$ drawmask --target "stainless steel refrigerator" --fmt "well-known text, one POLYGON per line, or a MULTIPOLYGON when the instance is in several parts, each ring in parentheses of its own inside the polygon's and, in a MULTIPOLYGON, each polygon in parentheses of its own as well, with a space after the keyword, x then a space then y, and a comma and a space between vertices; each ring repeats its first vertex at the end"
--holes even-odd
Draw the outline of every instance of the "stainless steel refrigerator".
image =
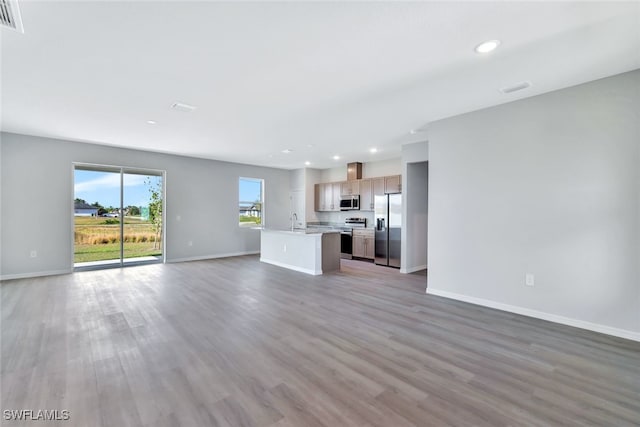
POLYGON ((381 196, 375 196, 375 264, 382 265, 400 268, 401 252, 401 237, 402 215, 402 194, 389 194, 381 196))

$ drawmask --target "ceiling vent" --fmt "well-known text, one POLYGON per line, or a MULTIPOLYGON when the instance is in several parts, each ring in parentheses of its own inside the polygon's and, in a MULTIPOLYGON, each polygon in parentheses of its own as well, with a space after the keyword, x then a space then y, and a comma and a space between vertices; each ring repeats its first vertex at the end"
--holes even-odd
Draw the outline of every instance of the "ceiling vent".
POLYGON ((498 90, 504 94, 512 93, 518 91, 529 88, 532 84, 528 81, 524 81, 513 85, 501 88, 498 90))
POLYGON ((174 102, 171 106, 172 109, 183 112, 191 112, 195 110, 196 108, 195 106, 183 103, 178 102, 174 102))
POLYGON ((24 33, 23 25, 17 0, 0 0, 0 25, 10 28, 19 32, 24 33))

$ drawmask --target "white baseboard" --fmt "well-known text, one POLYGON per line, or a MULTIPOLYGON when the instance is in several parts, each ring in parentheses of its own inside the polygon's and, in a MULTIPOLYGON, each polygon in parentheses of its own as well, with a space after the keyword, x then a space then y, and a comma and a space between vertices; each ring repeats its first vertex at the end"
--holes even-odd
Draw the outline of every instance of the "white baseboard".
POLYGON ((55 275, 69 274, 73 272, 73 269, 65 269, 63 270, 59 270, 43 271, 26 273, 10 274, 0 276, 0 281, 10 280, 17 279, 30 278, 55 275))
POLYGON ((419 266, 405 268, 401 268, 400 271, 402 273, 408 274, 419 271, 427 269, 427 264, 419 266))
POLYGON ((501 310, 557 323, 593 331, 640 342, 640 333, 623 329, 616 328, 553 314, 498 302, 490 300, 469 296, 431 288, 427 287, 427 294, 434 295, 487 307, 501 310))
POLYGON ((232 257, 238 256, 251 255, 255 255, 260 253, 260 251, 247 251, 243 252, 239 252, 219 254, 190 257, 183 258, 169 259, 166 260, 167 263, 173 263, 193 261, 198 261, 212 259, 232 257))
POLYGON ((307 269, 300 267, 284 263, 277 261, 266 259, 261 257, 259 261, 285 268, 304 273, 312 275, 321 275, 323 271, 319 270, 307 269))

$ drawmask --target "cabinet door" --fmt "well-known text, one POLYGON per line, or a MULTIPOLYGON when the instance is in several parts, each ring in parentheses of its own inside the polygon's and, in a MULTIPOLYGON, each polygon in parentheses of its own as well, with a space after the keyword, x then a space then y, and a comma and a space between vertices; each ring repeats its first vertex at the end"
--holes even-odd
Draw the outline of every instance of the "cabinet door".
POLYGON ((323 207, 324 197, 322 184, 315 184, 314 187, 314 207, 315 211, 322 211, 323 207))
POLYGON ((338 182, 339 183, 328 184, 331 188, 332 195, 332 199, 331 206, 330 210, 335 211, 340 211, 341 186, 342 183, 338 182))
POLYGON ((379 178, 375 178, 372 180, 373 192, 374 196, 383 195, 385 194, 385 180, 384 176, 379 178))
POLYGON ((327 183, 328 184, 323 184, 323 192, 324 198, 323 196, 324 201, 323 205, 324 205, 323 211, 330 211, 332 210, 333 198, 332 188, 331 184, 327 183))
POLYGON ((350 195, 358 195, 360 194, 359 185, 359 181, 355 180, 353 181, 348 181, 348 186, 350 193, 350 195))
POLYGON ((393 176, 389 176, 385 177, 385 193, 401 193, 401 176, 399 175, 395 175, 393 176))
POLYGON ((374 201, 372 189, 372 179, 363 179, 358 182, 359 187, 360 201, 360 210, 365 211, 374 211, 374 206, 373 201, 374 201))
POLYGON ((341 183, 341 195, 344 196, 358 195, 359 194, 358 185, 358 181, 348 181, 341 183))
POLYGON ((365 237, 364 240, 364 250, 365 252, 363 257, 369 259, 374 259, 375 257, 375 241, 374 237, 365 237))
POLYGON ((353 244, 352 249, 352 255, 356 257, 365 257, 365 237, 363 236, 354 235, 352 239, 353 244))

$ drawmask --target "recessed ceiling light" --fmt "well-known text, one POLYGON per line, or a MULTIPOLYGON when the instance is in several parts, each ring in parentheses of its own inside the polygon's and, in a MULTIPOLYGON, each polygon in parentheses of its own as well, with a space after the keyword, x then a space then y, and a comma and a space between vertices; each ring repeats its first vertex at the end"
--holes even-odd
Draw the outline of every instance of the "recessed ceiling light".
POLYGON ((475 47, 475 51, 476 53, 480 53, 482 54, 491 52, 497 48, 500 44, 501 42, 498 40, 489 40, 482 43, 475 47))
POLYGON ((307 166, 308 166, 312 163, 309 161, 305 161, 304 165, 305 164, 307 166))
POLYGON ((312 144, 308 144, 307 147, 310 148, 314 147, 314 145, 312 144))
POLYGON ((340 158, 340 156, 336 155, 334 155, 333 158, 335 160, 339 160, 340 158))
POLYGON ((377 148, 373 147, 375 148, 371 148, 370 151, 369 149, 370 153, 376 153, 378 151, 377 148))
POLYGON ((183 112, 190 112, 194 111, 197 107, 187 104, 178 102, 176 102, 171 105, 172 109, 183 112))
POLYGON ((154 125, 158 122, 155 121, 153 120, 149 120, 148 119, 147 124, 154 125))
POLYGON ((288 154, 292 152, 294 151, 290 149, 285 149, 281 151, 283 152, 281 153, 288 154))

